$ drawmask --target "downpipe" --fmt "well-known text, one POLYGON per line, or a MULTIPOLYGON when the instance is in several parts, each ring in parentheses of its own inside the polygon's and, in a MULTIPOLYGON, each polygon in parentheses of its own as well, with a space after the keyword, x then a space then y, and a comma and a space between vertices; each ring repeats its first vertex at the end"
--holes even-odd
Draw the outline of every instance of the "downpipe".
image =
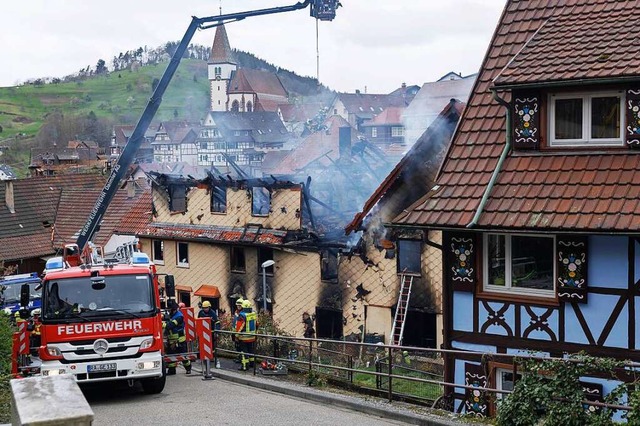
POLYGON ((491 193, 505 159, 511 149, 512 137, 511 129, 512 115, 511 105, 506 101, 498 96, 496 89, 491 89, 494 100, 506 108, 506 144, 499 158, 498 162, 489 182, 483 194, 482 198, 474 216, 469 224, 466 225, 466 228, 472 228, 476 227, 485 206, 491 193))

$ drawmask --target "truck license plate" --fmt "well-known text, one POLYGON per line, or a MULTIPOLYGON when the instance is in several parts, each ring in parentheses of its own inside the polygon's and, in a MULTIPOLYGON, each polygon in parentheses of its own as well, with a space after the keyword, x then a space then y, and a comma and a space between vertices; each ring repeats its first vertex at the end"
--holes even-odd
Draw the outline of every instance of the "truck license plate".
POLYGON ((106 363, 104 364, 98 364, 88 365, 87 370, 89 373, 94 372, 99 372, 112 371, 116 370, 118 364, 114 363, 106 363))

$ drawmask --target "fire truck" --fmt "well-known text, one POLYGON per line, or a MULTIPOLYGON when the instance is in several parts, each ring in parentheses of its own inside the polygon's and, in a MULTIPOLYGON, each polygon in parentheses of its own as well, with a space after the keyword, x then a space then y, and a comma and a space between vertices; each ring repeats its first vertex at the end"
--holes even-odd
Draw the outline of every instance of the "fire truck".
POLYGON ((70 266, 62 257, 50 259, 47 263, 46 272, 42 281, 42 305, 40 335, 41 342, 38 351, 40 362, 40 374, 46 376, 73 374, 79 383, 112 380, 140 380, 145 393, 160 393, 165 385, 163 361, 163 343, 159 287, 147 254, 135 252, 127 264, 118 264, 106 262, 76 266, 70 266))
MULTIPOLYGON (((299 10, 310 7, 310 15, 318 20, 329 21, 334 19, 339 2, 335 0, 306 0, 292 5, 202 18, 194 17, 135 127, 129 140, 119 157, 86 222, 81 229, 76 243, 65 246, 63 256, 50 259, 47 263, 41 287, 42 297, 40 341, 31 353, 37 352, 37 356, 29 357, 25 326, 14 337, 15 372, 31 372, 47 376, 71 374, 81 383, 115 380, 140 380, 145 393, 162 393, 166 378, 163 357, 164 353, 160 291, 154 266, 145 253, 132 253, 128 262, 118 263, 106 261, 98 248, 91 243, 110 202, 135 157, 144 135, 160 104, 164 93, 180 62, 195 32, 251 17, 299 10)), ((29 302, 30 290, 28 283, 21 286, 21 304, 25 309, 29 302)), ((167 297, 173 297, 172 292, 167 284, 167 297)))

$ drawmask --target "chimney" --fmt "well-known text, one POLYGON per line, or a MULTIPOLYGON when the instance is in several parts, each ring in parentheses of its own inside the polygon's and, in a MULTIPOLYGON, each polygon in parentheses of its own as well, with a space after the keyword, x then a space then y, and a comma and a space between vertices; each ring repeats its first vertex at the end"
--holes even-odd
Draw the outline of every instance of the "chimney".
POLYGON ((12 180, 6 180, 5 183, 5 202, 7 207, 12 214, 15 213, 14 189, 12 180))
POLYGON ((339 148, 340 160, 348 161, 351 156, 351 126, 339 127, 339 148))
POLYGON ((133 178, 130 178, 127 182, 127 198, 129 198, 130 199, 135 197, 135 182, 133 178))
POLYGON ((407 86, 405 82, 403 82, 401 86, 403 88, 401 89, 406 89, 407 86))
POLYGON ((358 88, 357 90, 356 88, 355 93, 359 95, 360 94, 360 90, 358 88))

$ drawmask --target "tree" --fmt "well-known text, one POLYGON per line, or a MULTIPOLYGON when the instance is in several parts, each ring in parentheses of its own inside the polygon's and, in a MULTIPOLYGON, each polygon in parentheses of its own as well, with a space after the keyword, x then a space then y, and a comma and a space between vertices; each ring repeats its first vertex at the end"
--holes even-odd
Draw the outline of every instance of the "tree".
POLYGON ((96 67, 95 74, 99 75, 108 73, 106 72, 109 70, 107 69, 105 61, 103 59, 99 59, 96 65, 96 67))

